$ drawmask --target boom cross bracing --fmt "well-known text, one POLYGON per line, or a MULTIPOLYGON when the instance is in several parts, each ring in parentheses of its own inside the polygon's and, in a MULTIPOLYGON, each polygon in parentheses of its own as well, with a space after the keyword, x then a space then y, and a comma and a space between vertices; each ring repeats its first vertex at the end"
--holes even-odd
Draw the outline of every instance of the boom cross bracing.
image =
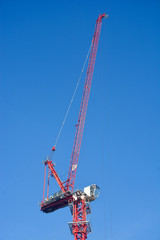
MULTIPOLYGON (((50 213, 61 208, 69 206, 73 217, 73 221, 69 223, 69 227, 71 232, 74 236, 74 240, 83 240, 87 239, 88 232, 91 232, 91 228, 90 223, 87 219, 87 214, 91 213, 90 208, 90 202, 94 201, 98 197, 99 193, 99 188, 95 183, 87 187, 82 190, 74 190, 74 186, 77 169, 82 139, 85 121, 92 80, 95 63, 98 46, 101 28, 103 18, 108 17, 108 15, 104 14, 100 14, 96 22, 94 33, 92 41, 90 54, 83 92, 80 108, 79 114, 78 121, 76 125, 76 130, 72 152, 67 180, 63 183, 61 180, 55 169, 55 165, 52 161, 48 159, 44 162, 45 166, 44 183, 43 195, 43 199, 41 203, 41 210, 45 213, 50 213), (61 190, 49 197, 49 178, 50 176, 54 177, 58 184, 61 190), (45 197, 45 189, 46 169, 48 166, 48 176, 47 197, 45 197)), ((52 149, 52 151, 55 151, 55 145, 52 149)))

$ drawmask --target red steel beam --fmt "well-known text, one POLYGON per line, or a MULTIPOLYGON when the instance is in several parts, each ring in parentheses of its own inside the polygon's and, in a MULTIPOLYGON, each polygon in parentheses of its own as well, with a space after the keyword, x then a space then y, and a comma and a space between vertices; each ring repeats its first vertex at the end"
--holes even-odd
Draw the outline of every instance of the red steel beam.
POLYGON ((87 239, 87 226, 85 222, 86 222, 86 206, 85 199, 82 200, 77 202, 74 202, 73 205, 73 230, 74 240, 83 240, 87 239))
POLYGON ((88 65, 85 82, 83 92, 81 103, 78 120, 76 127, 76 131, 74 141, 71 157, 69 170, 67 184, 66 183, 67 190, 73 191, 77 168, 79 157, 84 127, 87 110, 88 103, 92 80, 95 63, 98 46, 99 39, 100 35, 102 20, 105 16, 105 14, 100 14, 96 22, 95 29, 92 41, 91 51, 90 53, 88 65))
POLYGON ((59 186, 64 193, 66 192, 64 184, 63 184, 58 175, 55 169, 54 168, 54 163, 53 165, 52 161, 47 160, 46 162, 45 160, 45 164, 47 164, 49 169, 50 169, 52 175, 53 175, 57 182, 59 186))

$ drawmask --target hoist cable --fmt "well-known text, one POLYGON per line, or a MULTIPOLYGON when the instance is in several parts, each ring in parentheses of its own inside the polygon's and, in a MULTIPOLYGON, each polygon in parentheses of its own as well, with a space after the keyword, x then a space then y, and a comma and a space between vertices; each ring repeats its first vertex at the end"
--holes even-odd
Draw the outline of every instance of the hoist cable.
POLYGON ((68 115, 70 108, 74 99, 74 97, 75 95, 80 82, 82 74, 84 70, 88 57, 91 49, 92 43, 91 44, 87 54, 83 67, 78 80, 77 84, 72 97, 68 108, 66 113, 62 124, 58 134, 57 138, 55 142, 54 147, 56 147, 58 141, 62 131, 64 125, 66 121, 66 119, 68 115))

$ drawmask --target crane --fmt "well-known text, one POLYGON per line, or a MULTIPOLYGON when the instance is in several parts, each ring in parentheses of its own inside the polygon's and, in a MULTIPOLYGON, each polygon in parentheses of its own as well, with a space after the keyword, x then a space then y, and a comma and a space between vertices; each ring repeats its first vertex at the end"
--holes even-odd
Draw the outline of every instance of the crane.
MULTIPOLYGON (((100 14, 96 22, 94 33, 92 41, 87 70, 83 92, 82 97, 78 119, 76 126, 76 131, 73 146, 69 168, 68 176, 66 181, 62 182, 58 174, 55 169, 55 165, 52 160, 48 159, 44 161, 45 167, 44 180, 43 195, 43 199, 40 204, 41 210, 45 213, 50 213, 61 208, 69 206, 73 217, 73 221, 68 223, 71 232, 74 236, 74 240, 83 240, 87 239, 87 235, 91 232, 91 228, 90 223, 87 219, 87 215, 91 213, 90 202, 94 201, 99 195, 99 188, 95 183, 89 186, 84 188, 84 191, 79 189, 74 191, 74 186, 77 169, 80 151, 83 133, 88 104, 91 87, 94 68, 99 40, 102 22, 103 17, 109 17, 105 14, 100 14), (50 176, 54 177, 58 184, 61 190, 49 197, 49 180, 50 176), (45 199, 46 173, 46 169, 48 166, 48 177, 47 192, 47 196, 45 199)), ((55 145, 52 149, 52 151, 55 151, 55 145)))

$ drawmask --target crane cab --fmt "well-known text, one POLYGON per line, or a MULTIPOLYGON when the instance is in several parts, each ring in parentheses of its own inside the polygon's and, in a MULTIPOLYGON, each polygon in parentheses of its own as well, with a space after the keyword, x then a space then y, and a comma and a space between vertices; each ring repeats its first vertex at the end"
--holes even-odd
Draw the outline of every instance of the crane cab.
POLYGON ((100 188, 95 184, 93 184, 89 186, 84 188, 84 193, 86 194, 86 198, 89 202, 94 201, 97 197, 98 199, 98 197, 100 193, 100 188))

